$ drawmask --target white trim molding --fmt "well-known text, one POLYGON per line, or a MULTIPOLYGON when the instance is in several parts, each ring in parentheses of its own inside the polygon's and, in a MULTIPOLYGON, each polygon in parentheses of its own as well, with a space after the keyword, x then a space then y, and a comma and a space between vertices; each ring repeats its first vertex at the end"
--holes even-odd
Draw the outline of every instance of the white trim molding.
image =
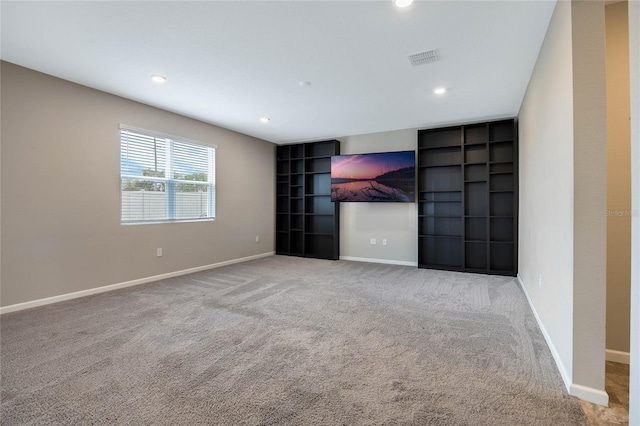
POLYGON ((517 278, 519 284, 533 313, 539 327, 551 352, 567 390, 570 392, 571 378, 566 370, 557 350, 554 345, 538 314, 520 275, 518 275, 517 278))
POLYGON ((554 345, 539 316, 532 301, 525 285, 524 284, 520 275, 518 275, 517 280, 524 294, 533 313, 539 327, 551 352, 557 366, 566 388, 570 395, 575 396, 586 401, 605 406, 608 406, 609 396, 605 391, 573 383, 571 377, 566 370, 557 350, 554 345))
POLYGON ((589 387, 573 383, 572 383, 569 390, 570 395, 574 396, 583 400, 597 404, 607 407, 608 406, 609 398, 608 394, 604 391, 589 387))
POLYGON ((386 264, 408 266, 418 266, 418 262, 401 261, 397 260, 393 260, 373 258, 365 258, 346 256, 340 256, 339 259, 341 260, 361 262, 374 263, 386 264))
POLYGON ((616 362, 629 365, 630 361, 630 353, 628 352, 619 351, 610 349, 606 349, 605 353, 605 357, 606 361, 616 362))
POLYGON ((162 274, 114 284, 89 289, 31 301, 16 304, 3 307, 0 307, 0 315, 55 303, 101 293, 161 280, 189 274, 233 264, 239 263, 275 255, 274 251, 221 262, 162 274))

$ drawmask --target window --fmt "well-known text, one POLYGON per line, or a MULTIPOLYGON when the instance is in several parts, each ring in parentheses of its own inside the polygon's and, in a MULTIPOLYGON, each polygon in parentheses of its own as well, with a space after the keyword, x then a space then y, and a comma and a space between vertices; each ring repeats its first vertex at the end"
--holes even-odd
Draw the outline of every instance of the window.
POLYGON ((121 161, 121 224, 130 224, 206 220, 213 220, 215 216, 215 147, 158 133, 120 126, 121 161))

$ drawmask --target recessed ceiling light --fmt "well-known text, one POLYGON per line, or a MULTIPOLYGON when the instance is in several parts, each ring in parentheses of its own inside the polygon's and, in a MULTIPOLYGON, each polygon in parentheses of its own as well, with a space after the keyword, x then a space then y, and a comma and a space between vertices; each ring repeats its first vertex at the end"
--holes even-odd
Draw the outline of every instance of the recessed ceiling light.
POLYGON ((412 4, 413 2, 413 0, 395 0, 394 2, 397 7, 399 7, 403 8, 408 6, 412 4))
POLYGON ((308 81, 301 81, 300 80, 299 85, 304 87, 309 86, 312 84, 308 81))
POLYGON ((260 120, 260 122, 264 123, 268 123, 270 120, 270 118, 266 117, 261 117, 260 120))
POLYGON ((152 81, 156 82, 157 83, 165 83, 167 80, 167 78, 161 75, 152 75, 151 77, 152 81))
POLYGON ((435 94, 440 95, 444 94, 446 92, 446 88, 442 87, 437 87, 439 88, 435 88, 434 91, 435 94))

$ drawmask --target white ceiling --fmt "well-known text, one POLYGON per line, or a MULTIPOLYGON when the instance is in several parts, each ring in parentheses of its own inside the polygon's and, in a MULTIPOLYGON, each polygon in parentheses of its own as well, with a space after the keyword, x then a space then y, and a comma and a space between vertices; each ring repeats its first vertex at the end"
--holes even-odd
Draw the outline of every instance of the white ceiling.
POLYGON ((327 1, 91 2, 1 2, 1 56, 3 60, 277 143, 321 139, 374 132, 516 116, 525 91, 556 1, 419 1, 405 9, 396 8, 390 0, 380 1, 327 1), (441 61, 412 68, 406 56, 437 48, 441 61), (162 74, 169 79, 163 86, 151 81, 150 74, 162 74), (449 90, 443 97, 432 94, 435 86, 446 86, 449 90), (258 121, 263 115, 272 119, 267 125, 258 121), (299 81, 311 81, 310 87, 299 86, 299 81))

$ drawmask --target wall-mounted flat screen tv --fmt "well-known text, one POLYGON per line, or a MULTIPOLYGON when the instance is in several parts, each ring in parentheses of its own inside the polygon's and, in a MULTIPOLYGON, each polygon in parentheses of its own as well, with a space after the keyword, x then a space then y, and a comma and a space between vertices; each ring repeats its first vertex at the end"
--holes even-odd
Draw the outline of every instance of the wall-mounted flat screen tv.
POLYGON ((396 152, 373 153, 331 156, 331 195, 332 201, 339 202, 415 202, 415 151, 400 151, 396 152))

